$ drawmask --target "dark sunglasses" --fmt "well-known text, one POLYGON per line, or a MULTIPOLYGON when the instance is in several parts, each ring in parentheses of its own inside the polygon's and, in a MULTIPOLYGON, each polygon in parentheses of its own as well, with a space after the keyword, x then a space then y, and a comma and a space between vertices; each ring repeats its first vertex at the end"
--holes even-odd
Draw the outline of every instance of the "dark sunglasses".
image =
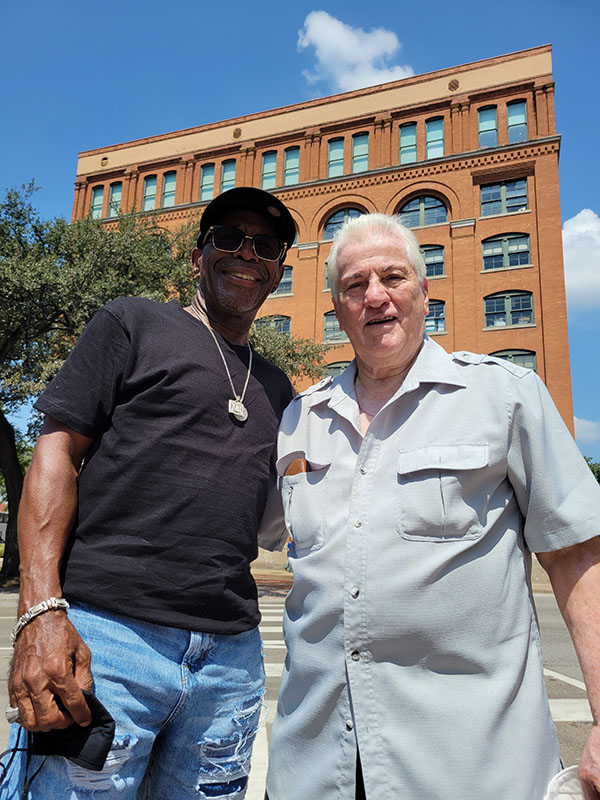
POLYGON ((278 261, 284 254, 286 250, 286 244, 272 235, 264 234, 258 234, 251 237, 235 227, 221 226, 211 226, 208 231, 203 242, 203 246, 209 239, 214 247, 221 252, 235 253, 241 248, 245 240, 249 239, 252 243, 252 249, 257 258, 263 260, 278 261))

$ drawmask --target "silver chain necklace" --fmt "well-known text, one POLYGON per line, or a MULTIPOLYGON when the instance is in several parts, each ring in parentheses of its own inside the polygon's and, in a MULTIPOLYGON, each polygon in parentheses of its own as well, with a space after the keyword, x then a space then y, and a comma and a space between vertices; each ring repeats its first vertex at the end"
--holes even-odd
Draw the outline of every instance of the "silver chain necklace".
POLYGON ((224 365, 234 398, 228 401, 228 411, 238 420, 242 422, 248 419, 248 412, 243 402, 248 386, 251 373, 253 355, 251 346, 248 342, 249 360, 248 369, 243 389, 240 395, 236 393, 230 371, 226 362, 224 354, 216 336, 209 323, 201 315, 192 304, 190 308, 195 317, 201 321, 208 329, 216 345, 224 365))

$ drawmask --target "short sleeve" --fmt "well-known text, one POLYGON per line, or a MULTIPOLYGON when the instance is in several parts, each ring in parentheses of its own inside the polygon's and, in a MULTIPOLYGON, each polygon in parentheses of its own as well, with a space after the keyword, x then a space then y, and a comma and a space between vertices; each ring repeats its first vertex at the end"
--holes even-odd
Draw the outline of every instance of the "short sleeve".
POLYGON ((535 373, 531 372, 513 383, 513 397, 508 454, 508 476, 514 490, 524 521, 524 537, 529 549, 534 552, 552 551, 584 541, 600 534, 600 488, 562 419, 541 379, 535 373))
POLYGON ((120 321, 107 308, 102 308, 94 315, 62 367, 34 405, 37 410, 56 419, 81 434, 93 438, 105 429, 111 416, 129 356, 130 342, 126 331, 120 321))

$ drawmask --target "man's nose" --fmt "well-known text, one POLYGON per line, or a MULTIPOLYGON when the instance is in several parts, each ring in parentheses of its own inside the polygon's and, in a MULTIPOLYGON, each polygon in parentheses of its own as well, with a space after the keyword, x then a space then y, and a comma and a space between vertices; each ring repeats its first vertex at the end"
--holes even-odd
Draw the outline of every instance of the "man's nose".
POLYGON ((365 291, 364 300, 367 305, 380 305, 388 299, 387 292, 381 281, 377 277, 370 279, 365 291))
POLYGON ((253 243, 253 239, 249 236, 245 236, 245 237, 237 252, 244 260, 258 260, 258 259, 254 251, 253 243))

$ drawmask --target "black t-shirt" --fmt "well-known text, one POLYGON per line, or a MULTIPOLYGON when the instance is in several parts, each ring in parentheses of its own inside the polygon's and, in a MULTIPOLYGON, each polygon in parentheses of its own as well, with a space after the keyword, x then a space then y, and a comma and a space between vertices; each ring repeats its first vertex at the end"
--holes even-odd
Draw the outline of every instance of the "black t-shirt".
MULTIPOLYGON (((242 424, 227 412, 232 393, 222 360, 208 329, 174 302, 162 304, 139 298, 120 298, 101 309, 92 320, 64 365, 35 404, 38 409, 93 440, 79 477, 78 515, 62 564, 64 593, 67 598, 158 624, 229 635, 253 628, 259 621, 256 588, 248 566, 257 554, 257 531, 264 508, 277 428, 284 409, 293 393, 286 375, 255 352, 245 403, 249 418, 242 424)), ((237 392, 242 390, 247 373, 248 347, 234 346, 218 336, 237 392)))

